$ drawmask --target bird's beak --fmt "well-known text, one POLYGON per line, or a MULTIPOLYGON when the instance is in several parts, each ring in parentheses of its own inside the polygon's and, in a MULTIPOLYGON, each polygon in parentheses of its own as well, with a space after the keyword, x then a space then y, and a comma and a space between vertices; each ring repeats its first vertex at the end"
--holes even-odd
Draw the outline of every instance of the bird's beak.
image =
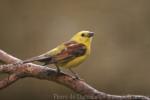
POLYGON ((94 36, 94 32, 89 32, 88 38, 89 37, 93 37, 94 36))

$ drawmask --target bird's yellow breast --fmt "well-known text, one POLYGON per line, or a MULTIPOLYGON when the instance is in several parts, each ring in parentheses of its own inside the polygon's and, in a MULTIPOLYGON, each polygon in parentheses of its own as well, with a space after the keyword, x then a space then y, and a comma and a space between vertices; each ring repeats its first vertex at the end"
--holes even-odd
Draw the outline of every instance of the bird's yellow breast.
POLYGON ((66 68, 71 68, 76 67, 87 59, 90 54, 90 48, 87 48, 87 49, 86 53, 82 56, 76 58, 70 61, 63 63, 58 64, 58 66, 66 68))
POLYGON ((83 61, 87 59, 88 55, 84 55, 79 57, 78 57, 70 61, 65 63, 61 63, 60 66, 60 67, 69 68, 75 67, 82 63, 83 61))

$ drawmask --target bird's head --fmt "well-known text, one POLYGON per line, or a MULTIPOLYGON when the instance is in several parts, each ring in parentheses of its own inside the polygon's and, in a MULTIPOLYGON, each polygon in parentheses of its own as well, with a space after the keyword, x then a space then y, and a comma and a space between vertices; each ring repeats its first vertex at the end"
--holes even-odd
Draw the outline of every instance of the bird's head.
POLYGON ((70 39, 79 43, 82 43, 86 45, 90 45, 93 37, 94 36, 94 32, 88 31, 81 31, 77 33, 71 38, 73 39, 70 39))

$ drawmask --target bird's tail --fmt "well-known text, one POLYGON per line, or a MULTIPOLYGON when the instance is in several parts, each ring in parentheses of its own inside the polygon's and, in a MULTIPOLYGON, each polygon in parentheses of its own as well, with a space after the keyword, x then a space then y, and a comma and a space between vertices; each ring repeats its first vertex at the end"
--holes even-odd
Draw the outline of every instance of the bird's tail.
POLYGON ((35 57, 25 60, 23 60, 22 63, 28 63, 36 61, 38 61, 42 62, 49 59, 50 60, 52 58, 44 55, 42 55, 40 56, 35 57))

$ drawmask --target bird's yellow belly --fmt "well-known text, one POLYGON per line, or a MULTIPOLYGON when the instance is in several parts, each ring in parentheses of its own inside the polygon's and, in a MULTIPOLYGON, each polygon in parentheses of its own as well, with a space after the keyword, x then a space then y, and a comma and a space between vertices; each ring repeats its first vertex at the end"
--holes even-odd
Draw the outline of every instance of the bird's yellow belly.
POLYGON ((74 59, 71 61, 64 63, 63 63, 59 65, 60 67, 69 68, 75 67, 82 63, 85 59, 86 61, 87 55, 83 55, 85 56, 78 57, 75 59, 74 59))

